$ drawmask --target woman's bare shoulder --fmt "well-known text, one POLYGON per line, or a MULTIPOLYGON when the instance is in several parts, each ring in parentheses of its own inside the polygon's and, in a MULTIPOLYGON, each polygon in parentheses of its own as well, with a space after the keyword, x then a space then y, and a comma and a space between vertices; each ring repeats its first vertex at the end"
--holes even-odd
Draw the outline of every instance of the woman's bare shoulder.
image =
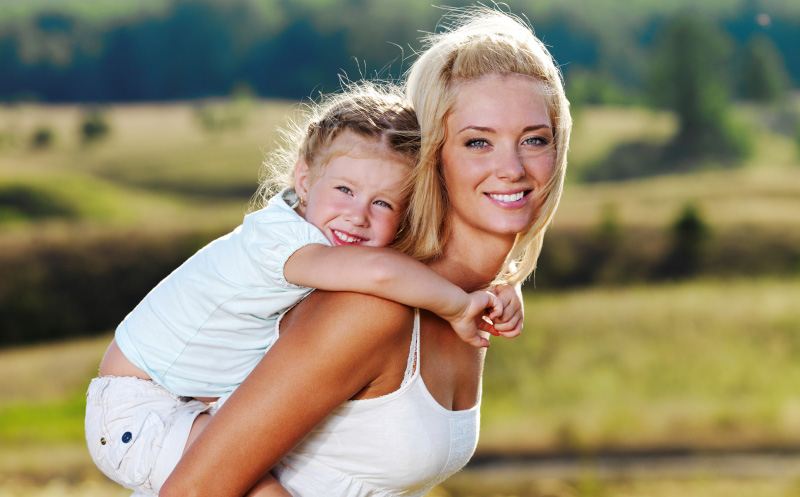
POLYGON ((288 339, 295 347, 290 355, 296 360, 310 359, 315 363, 323 362, 328 364, 326 375, 337 387, 346 383, 351 387, 345 391, 346 398, 368 398, 380 396, 395 390, 400 385, 406 365, 413 326, 414 313, 412 309, 403 305, 377 297, 362 294, 345 292, 325 292, 317 290, 292 309, 281 323, 280 337, 275 346, 288 339))
POLYGON ((321 329, 335 329, 349 334, 367 332, 372 336, 379 336, 384 338, 409 336, 413 325, 413 309, 393 301, 369 295, 351 292, 331 292, 316 290, 298 304, 286 315, 281 324, 281 332, 313 323, 321 329))

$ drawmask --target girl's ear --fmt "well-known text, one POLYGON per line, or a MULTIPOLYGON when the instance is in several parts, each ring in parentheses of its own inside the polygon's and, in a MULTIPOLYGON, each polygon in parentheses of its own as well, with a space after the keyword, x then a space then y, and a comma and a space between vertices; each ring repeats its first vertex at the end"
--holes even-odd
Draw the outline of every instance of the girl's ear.
POLYGON ((301 204, 305 203, 308 197, 308 193, 310 186, 310 179, 311 173, 309 165, 304 158, 299 158, 294 167, 294 188, 297 195, 302 200, 301 204))

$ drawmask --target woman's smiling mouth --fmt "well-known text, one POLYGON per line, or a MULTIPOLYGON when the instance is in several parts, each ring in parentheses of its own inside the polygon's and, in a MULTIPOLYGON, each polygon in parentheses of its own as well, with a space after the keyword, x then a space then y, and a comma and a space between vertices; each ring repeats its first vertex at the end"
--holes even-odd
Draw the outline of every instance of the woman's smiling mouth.
POLYGON ((514 193, 503 194, 497 193, 485 193, 489 198, 495 201, 495 202, 504 206, 515 206, 522 203, 523 198, 527 196, 532 190, 525 190, 514 193))

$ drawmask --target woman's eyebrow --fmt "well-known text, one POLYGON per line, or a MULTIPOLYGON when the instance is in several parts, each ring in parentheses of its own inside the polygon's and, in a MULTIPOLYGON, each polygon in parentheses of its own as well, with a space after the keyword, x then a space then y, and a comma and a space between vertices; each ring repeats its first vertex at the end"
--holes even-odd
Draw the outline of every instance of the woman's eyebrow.
POLYGON ((540 124, 538 125, 534 125, 528 126, 523 129, 523 132, 534 131, 541 129, 546 129, 550 130, 551 126, 547 124, 540 124))
POLYGON ((468 125, 458 131, 458 133, 460 133, 466 130, 474 130, 484 132, 495 133, 495 132, 494 128, 488 127, 478 126, 472 125, 468 125))
MULTIPOLYGON (((496 133, 496 130, 494 128, 482 126, 472 125, 468 125, 458 131, 457 134, 462 132, 466 130, 472 130, 491 133, 496 133)), ((523 133, 531 131, 535 131, 541 129, 551 129, 550 125, 546 124, 540 124, 527 126, 522 130, 523 133)))

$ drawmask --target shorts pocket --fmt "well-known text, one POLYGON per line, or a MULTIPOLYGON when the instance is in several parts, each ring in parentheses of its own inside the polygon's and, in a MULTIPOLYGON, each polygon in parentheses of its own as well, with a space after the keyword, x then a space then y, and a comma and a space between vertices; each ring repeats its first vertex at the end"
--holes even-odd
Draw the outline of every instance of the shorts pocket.
MULTIPOLYGON (((160 444, 160 439, 164 431, 164 425, 157 413, 147 410, 142 410, 131 416, 123 416, 113 419, 107 418, 107 424, 102 427, 99 440, 94 441, 98 457, 93 457, 99 468, 110 478, 128 488, 138 487, 147 481, 153 469, 157 455, 156 451, 160 444)), ((89 433, 87 428, 87 439, 89 433)))

